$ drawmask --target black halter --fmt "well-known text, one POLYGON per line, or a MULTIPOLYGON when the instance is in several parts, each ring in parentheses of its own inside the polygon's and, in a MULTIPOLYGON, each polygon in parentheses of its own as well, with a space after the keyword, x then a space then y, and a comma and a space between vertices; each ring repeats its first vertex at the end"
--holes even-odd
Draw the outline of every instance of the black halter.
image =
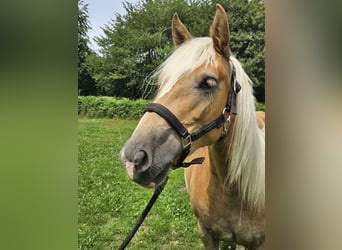
MULTIPOLYGON (((175 115, 167 108, 161 104, 157 103, 151 103, 145 108, 144 112, 155 112, 167 121, 172 128, 179 134, 181 138, 182 150, 182 154, 177 164, 176 163, 176 168, 181 167, 188 167, 193 164, 200 164, 204 161, 204 157, 195 158, 190 162, 183 162, 188 155, 191 149, 192 142, 198 140, 198 139, 212 130, 219 127, 226 122, 227 122, 229 126, 230 118, 230 113, 232 110, 232 114, 236 115, 236 94, 240 91, 241 87, 236 78, 236 72, 235 68, 232 63, 232 71, 231 78, 232 88, 229 92, 226 105, 223 110, 220 116, 219 116, 214 120, 197 131, 190 133, 183 125, 175 115), (225 113, 229 113, 228 118, 225 117, 225 113)), ((220 139, 224 138, 227 134, 228 130, 228 126, 224 126, 220 139)))

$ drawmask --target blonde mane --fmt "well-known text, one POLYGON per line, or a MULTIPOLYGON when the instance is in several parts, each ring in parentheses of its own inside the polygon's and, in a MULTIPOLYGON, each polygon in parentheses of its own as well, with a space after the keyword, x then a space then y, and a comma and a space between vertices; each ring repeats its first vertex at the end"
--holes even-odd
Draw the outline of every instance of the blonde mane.
MULTIPOLYGON (((255 111, 255 100, 253 93, 252 82, 244 71, 240 63, 234 56, 230 56, 230 62, 235 67, 237 80, 242 87, 237 96, 237 114, 235 122, 233 139, 227 153, 228 174, 226 180, 227 187, 237 184, 241 197, 246 203, 260 211, 264 210, 265 204, 265 143, 264 132, 258 128, 255 111)), ((186 42, 179 47, 169 56, 167 60, 158 67, 152 77, 158 79, 159 89, 156 98, 159 98, 171 90, 172 86, 187 72, 191 72, 202 65, 212 64, 217 67, 216 53, 213 47, 212 39, 208 37, 196 38, 186 42)))
POLYGON ((241 64, 235 57, 231 56, 230 59, 236 70, 236 77, 241 86, 241 90, 237 96, 237 114, 235 121, 234 132, 232 142, 227 153, 228 174, 226 182, 229 185, 237 184, 242 198, 248 204, 255 208, 259 211, 263 211, 265 207, 265 137, 264 130, 260 130, 257 124, 255 110, 255 100, 253 93, 252 82, 243 69, 241 64))

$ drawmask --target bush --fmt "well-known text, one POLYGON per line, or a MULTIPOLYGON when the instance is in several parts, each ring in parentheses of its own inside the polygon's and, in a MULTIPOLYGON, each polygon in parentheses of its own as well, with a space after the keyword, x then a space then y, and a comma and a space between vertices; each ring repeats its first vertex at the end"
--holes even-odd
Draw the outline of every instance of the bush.
POLYGON ((265 111, 265 104, 263 103, 258 102, 257 104, 256 102, 256 110, 259 111, 265 111))
MULTIPOLYGON (((143 115, 144 108, 152 101, 150 100, 130 100, 126 98, 117 99, 113 97, 103 96, 98 97, 92 96, 78 96, 78 115, 93 118, 104 118, 102 117, 115 118, 138 119, 143 115)), ((261 103, 256 103, 256 110, 265 110, 265 104, 261 103)))
POLYGON ((151 101, 147 100, 137 100, 133 101, 126 98, 118 99, 111 97, 104 96, 100 97, 90 96, 78 96, 78 115, 82 116, 86 116, 92 118, 99 118, 103 117, 114 118, 120 118, 137 119, 141 117, 143 113, 144 109, 151 101))

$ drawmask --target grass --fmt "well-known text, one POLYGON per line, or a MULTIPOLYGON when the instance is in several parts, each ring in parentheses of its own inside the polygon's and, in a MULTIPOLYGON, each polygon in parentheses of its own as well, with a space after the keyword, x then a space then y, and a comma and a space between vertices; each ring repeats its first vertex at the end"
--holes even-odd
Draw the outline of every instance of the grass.
MULTIPOLYGON (((131 229, 153 193, 153 190, 145 189, 127 179, 123 165, 119 159, 119 152, 123 144, 129 137, 137 124, 137 120, 99 119, 79 118, 78 130, 79 156, 78 211, 79 215, 79 226, 78 239, 79 249, 116 249, 121 243, 131 229)), ((168 184, 135 236, 126 249, 204 249, 198 235, 196 218, 192 213, 183 178, 183 170, 179 169, 171 172, 168 184)))

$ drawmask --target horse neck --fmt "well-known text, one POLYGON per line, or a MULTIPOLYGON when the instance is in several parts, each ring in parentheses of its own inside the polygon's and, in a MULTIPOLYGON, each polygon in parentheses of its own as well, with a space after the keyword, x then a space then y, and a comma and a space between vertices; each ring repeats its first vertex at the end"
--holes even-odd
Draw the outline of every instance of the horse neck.
POLYGON ((249 129, 242 134, 239 130, 241 127, 237 125, 241 116, 236 119, 233 116, 229 131, 226 137, 215 144, 209 147, 209 153, 211 173, 218 179, 224 189, 228 190, 230 189, 237 190, 240 195, 240 198, 246 202, 251 207, 255 208, 256 211, 262 211, 264 208, 265 195, 264 176, 264 138, 260 129, 258 128, 254 112, 250 114, 253 118, 249 120, 249 129))

